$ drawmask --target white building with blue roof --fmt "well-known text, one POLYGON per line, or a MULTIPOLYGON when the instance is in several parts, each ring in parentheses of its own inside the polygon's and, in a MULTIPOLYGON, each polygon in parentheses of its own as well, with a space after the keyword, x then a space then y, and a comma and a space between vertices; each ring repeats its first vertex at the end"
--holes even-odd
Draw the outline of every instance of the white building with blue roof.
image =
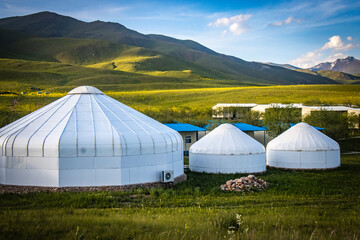
POLYGON ((174 130, 178 132, 179 132, 183 139, 183 142, 184 154, 187 155, 190 147, 193 144, 201 138, 206 134, 206 129, 204 128, 199 127, 186 123, 166 123, 165 125, 174 130))

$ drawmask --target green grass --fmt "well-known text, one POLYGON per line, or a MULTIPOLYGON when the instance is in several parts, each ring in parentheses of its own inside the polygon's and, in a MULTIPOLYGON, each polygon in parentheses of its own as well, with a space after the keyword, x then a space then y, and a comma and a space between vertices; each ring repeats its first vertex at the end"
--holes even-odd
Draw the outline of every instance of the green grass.
POLYGON ((338 141, 340 145, 341 152, 360 152, 360 138, 351 138, 349 139, 342 139, 338 141))
POLYGON ((167 106, 187 107, 208 108, 218 103, 255 103, 259 104, 278 103, 302 103, 310 105, 323 104, 347 104, 360 105, 360 86, 338 85, 297 85, 295 86, 279 86, 257 87, 239 87, 217 88, 195 89, 171 90, 138 91, 126 92, 107 92, 108 95, 132 106, 144 106, 148 105, 169 107, 167 106))
MULTIPOLYGON (((307 85, 285 86, 251 87, 218 87, 210 88, 154 90, 154 86, 151 84, 152 89, 144 91, 118 91, 111 85, 95 85, 109 96, 154 118, 162 122, 168 122, 175 121, 186 122, 198 125, 205 125, 207 121, 211 118, 211 107, 218 103, 256 103, 260 104, 277 103, 302 103, 306 105, 356 105, 360 106, 360 85, 307 85)), ((44 89, 51 91, 51 95, 37 95, 36 93, 24 95, 0 95, 0 110, 5 113, 14 112, 20 116, 27 114, 63 96, 75 86, 49 87, 44 89), (11 104, 14 99, 18 100, 14 106, 11 104)), ((17 94, 18 90, 12 88, 17 94)), ((119 83, 118 88, 123 87, 119 83)), ((175 86, 170 83, 169 87, 175 86)), ((140 83, 137 85, 144 85, 144 83, 140 83)), ((4 91, 9 89, 5 88, 4 91)))
POLYGON ((210 174, 187 172, 188 180, 169 189, 158 188, 148 189, 139 188, 126 192, 58 193, 31 193, 23 195, 9 194, 0 195, 0 239, 15 239, 92 239, 96 238, 103 239, 160 239, 272 239, 358 239, 360 232, 360 155, 343 155, 341 168, 323 171, 297 171, 270 169, 265 173, 257 176, 271 183, 266 191, 246 194, 221 192, 218 187, 227 180, 242 176, 245 174, 210 174), (240 225, 236 223, 236 214, 240 215, 243 221, 240 225), (228 232, 232 226, 237 230, 228 232))

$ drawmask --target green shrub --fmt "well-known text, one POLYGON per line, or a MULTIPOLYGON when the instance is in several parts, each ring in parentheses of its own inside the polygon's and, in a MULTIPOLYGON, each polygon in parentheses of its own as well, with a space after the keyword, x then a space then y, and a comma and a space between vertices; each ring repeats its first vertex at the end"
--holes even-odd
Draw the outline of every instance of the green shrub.
POLYGON ((297 123, 301 121, 301 109, 295 108, 294 109, 291 105, 288 107, 283 108, 279 107, 275 107, 267 109, 266 110, 264 116, 264 123, 267 127, 268 128, 267 132, 269 136, 275 137, 277 136, 291 127, 291 124, 293 124, 297 123))
POLYGON ((344 138, 348 137, 349 133, 349 121, 347 113, 336 112, 330 111, 323 110, 319 111, 315 111, 311 112, 311 114, 305 117, 304 121, 314 126, 325 128, 323 131, 325 134, 334 139, 344 138))

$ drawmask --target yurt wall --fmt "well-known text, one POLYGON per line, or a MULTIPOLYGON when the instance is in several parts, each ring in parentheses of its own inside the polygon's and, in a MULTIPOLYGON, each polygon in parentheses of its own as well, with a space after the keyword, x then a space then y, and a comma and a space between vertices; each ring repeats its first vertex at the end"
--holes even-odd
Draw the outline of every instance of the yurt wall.
POLYGON ((279 168, 302 169, 319 169, 334 168, 340 166, 340 148, 338 143, 306 123, 299 123, 286 131, 268 143, 266 151, 267 153, 267 165, 279 168))
POLYGON ((266 170, 265 150, 264 146, 231 124, 222 124, 190 147, 189 156, 189 164, 190 170, 199 172, 220 173, 239 173, 262 172, 266 170))

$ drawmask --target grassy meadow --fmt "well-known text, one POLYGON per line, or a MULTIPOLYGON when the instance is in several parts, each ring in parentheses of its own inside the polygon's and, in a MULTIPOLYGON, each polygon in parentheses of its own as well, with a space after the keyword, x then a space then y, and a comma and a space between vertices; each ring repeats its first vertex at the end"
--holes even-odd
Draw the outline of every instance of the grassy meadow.
MULTIPOLYGON (((280 86, 221 87, 185 89, 157 89, 137 91, 136 90, 118 91, 110 90, 112 87, 104 87, 100 85, 98 88, 103 91, 109 96, 146 114, 162 122, 170 122, 174 121, 187 122, 197 125, 203 125, 207 120, 211 118, 211 107, 218 103, 256 103, 260 104, 273 103, 301 103, 311 105, 356 105, 360 106, 360 85, 302 85, 280 86)), ((4 94, 0 95, 0 113, 5 119, 1 121, 2 126, 7 123, 6 116, 22 116, 43 106, 65 95, 70 90, 74 87, 67 87, 61 88, 59 87, 55 89, 49 88, 50 94, 38 94, 35 92, 24 95, 16 91, 12 94, 4 94)))
MULTIPOLYGON (((220 191, 219 186, 228 180, 244 176, 244 174, 210 174, 187 172, 188 180, 171 188, 137 188, 129 191, 77 193, 72 192, 54 193, 0 194, 0 239, 360 239, 360 155, 347 155, 343 154, 341 168, 324 171, 295 171, 268 169, 266 173, 256 175, 271 183, 266 191, 245 194, 237 193, 228 193, 220 191)), ((201 126, 211 118, 211 107, 218 103, 301 103, 311 105, 325 104, 360 105, 360 85, 303 85, 281 86, 242 86, 234 80, 221 80, 209 79, 189 71, 170 71, 132 72, 108 70, 112 63, 94 67, 64 64, 64 63, 2 59, 0 63, 0 127, 5 125, 65 95, 69 91, 79 85, 93 85, 109 96, 162 122, 178 121, 191 123, 201 126), (37 94, 37 90, 30 91, 31 86, 51 94, 37 94)), ((357 139, 349 139, 342 142, 341 148, 347 151, 360 151, 357 139)), ((116 65, 124 70, 135 66, 121 65, 121 59, 117 59, 116 65)))
POLYGON ((7 239, 360 239, 360 155, 342 155, 342 164, 340 168, 323 171, 299 171, 268 169, 266 173, 256 175, 270 183, 270 187, 264 191, 244 194, 232 192, 222 192, 218 187, 226 181, 246 174, 210 174, 187 172, 188 180, 171 188, 137 188, 127 192, 50 193, 6 194, 0 195, 0 239, 7 239))

